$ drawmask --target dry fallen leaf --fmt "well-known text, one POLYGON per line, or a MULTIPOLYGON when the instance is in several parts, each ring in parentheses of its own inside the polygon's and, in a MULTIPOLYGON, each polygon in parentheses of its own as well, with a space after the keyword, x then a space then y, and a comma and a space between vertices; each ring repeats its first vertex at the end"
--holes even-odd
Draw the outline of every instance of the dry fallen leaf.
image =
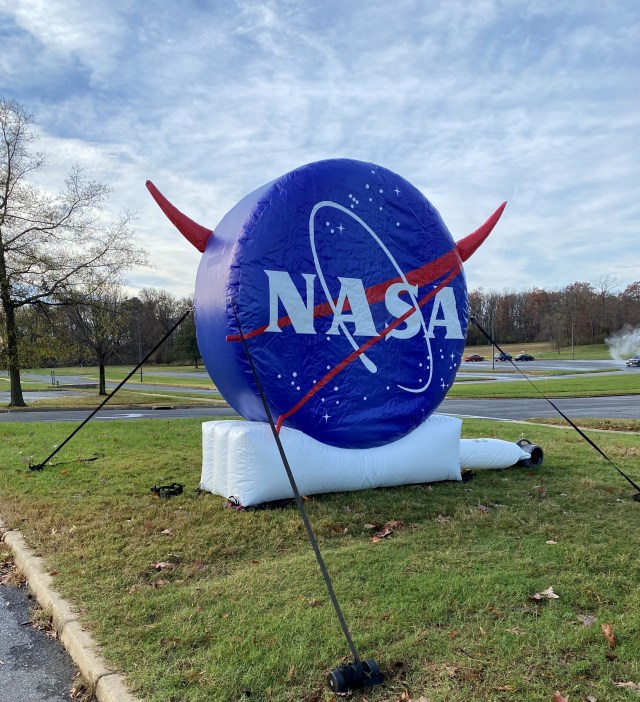
POLYGON ((171 529, 167 528, 161 532, 160 531, 161 535, 171 536, 173 535, 173 531, 171 529))
POLYGON ((554 593, 554 591, 552 587, 550 587, 540 593, 541 594, 550 599, 559 599, 558 595, 554 593))
POLYGON ((592 615, 577 615, 578 620, 586 627, 590 627, 597 621, 597 617, 592 615))
POLYGON ((610 648, 613 649, 615 648, 615 639, 613 627, 610 624, 606 623, 602 625, 602 630, 603 634, 609 643, 610 648))
POLYGON ((553 702, 569 702, 569 697, 565 697, 558 691, 556 691, 553 696, 553 702))
MULTIPOLYGON (((397 520, 389 520, 377 531, 372 535, 371 542, 373 543, 377 543, 383 539, 393 534, 396 529, 400 529, 403 525, 401 521, 397 520)), ((377 528, 376 526, 372 525, 365 525, 365 528, 377 528)))
POLYGON ((176 567, 174 563, 168 562, 158 562, 153 564, 152 562, 151 567, 158 571, 167 570, 174 570, 176 567))
POLYGON ((640 684, 628 681, 630 682, 614 682, 613 685, 619 688, 624 688, 635 691, 640 691, 640 684))
POLYGON ((533 600, 538 601, 545 599, 559 599, 559 597, 554 591, 552 587, 550 587, 545 590, 541 592, 536 593, 528 598, 533 600))
POLYGON ((557 545, 558 542, 554 540, 547 540, 545 543, 548 545, 557 545))

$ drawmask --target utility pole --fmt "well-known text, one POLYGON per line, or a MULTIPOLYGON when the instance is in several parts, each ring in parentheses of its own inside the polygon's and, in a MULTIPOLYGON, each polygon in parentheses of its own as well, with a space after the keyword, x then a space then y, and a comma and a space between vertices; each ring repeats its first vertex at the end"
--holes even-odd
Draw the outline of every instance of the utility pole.
POLYGON ((492 312, 491 323, 492 350, 492 370, 495 370, 495 354, 496 350, 495 343, 495 326, 494 322, 495 318, 495 308, 492 312))

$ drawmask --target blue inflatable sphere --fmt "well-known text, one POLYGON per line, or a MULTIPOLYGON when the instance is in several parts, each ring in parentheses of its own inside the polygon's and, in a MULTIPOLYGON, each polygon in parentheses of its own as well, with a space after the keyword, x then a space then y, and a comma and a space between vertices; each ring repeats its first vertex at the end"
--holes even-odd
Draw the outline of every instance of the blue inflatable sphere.
POLYGON ((233 305, 274 418, 327 444, 352 448, 372 447, 394 441, 416 428, 437 408, 453 382, 464 349, 468 312, 466 284, 455 242, 434 207, 414 186, 393 172, 374 164, 342 159, 311 163, 291 172, 249 194, 226 215, 208 239, 198 272, 195 299, 197 336, 202 358, 216 386, 234 409, 249 420, 266 421, 265 412, 242 344, 233 305))

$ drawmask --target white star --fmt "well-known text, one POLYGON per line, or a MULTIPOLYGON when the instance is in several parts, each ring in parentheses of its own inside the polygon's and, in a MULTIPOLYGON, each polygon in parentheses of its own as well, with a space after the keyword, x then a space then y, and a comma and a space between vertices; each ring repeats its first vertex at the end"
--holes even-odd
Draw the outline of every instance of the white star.
POLYGON ((450 355, 450 357, 453 363, 454 360, 455 362, 455 353, 452 352, 450 355))
POLYGON ((399 195, 401 191, 397 188, 397 185, 394 191, 397 194, 395 195, 399 195))
POLYGON ((336 228, 340 231, 341 235, 344 228, 342 224, 341 223, 339 227, 336 228))
POLYGON ((447 386, 442 379, 441 388, 444 390, 447 386))
POLYGON ((323 417, 325 420, 326 423, 330 417, 326 411, 324 416, 323 414, 323 417))

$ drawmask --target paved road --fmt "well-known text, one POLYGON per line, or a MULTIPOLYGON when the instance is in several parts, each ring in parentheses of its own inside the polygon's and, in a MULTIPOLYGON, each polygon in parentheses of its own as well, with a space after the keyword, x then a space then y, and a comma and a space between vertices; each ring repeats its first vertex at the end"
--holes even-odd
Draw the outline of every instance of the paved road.
MULTIPOLYGON (((544 399, 445 399, 438 409, 440 413, 453 414, 464 417, 478 417, 511 420, 519 420, 542 417, 555 417, 559 416, 553 407, 544 399)), ((569 398, 553 399, 554 404, 571 419, 594 417, 640 419, 640 396, 632 395, 628 396, 610 396, 586 398, 569 398)))
POLYGON ((10 586, 0 585, 0 702, 68 702, 75 670, 74 666, 70 658, 59 643, 29 625, 30 617, 29 609, 30 603, 25 589, 10 586))
POLYGON ((534 381, 550 379, 577 377, 596 372, 600 375, 616 375, 637 372, 636 368, 627 368, 624 361, 612 360, 588 360, 584 361, 564 360, 538 360, 531 362, 521 362, 513 364, 509 362, 492 362, 490 358, 483 362, 462 362, 458 374, 466 383, 476 381, 481 382, 494 381, 507 382, 523 380, 522 374, 518 373, 514 365, 525 374, 535 371, 536 375, 531 377, 534 381), (553 375, 559 371, 563 371, 563 375, 553 375), (544 371, 550 371, 549 375, 545 375, 544 371))
MULTIPOLYGON (((550 417, 559 416, 548 402, 542 399, 450 399, 446 398, 439 408, 439 413, 452 414, 464 417, 474 417, 510 420, 519 420, 537 417, 550 417)), ((570 418, 591 417, 600 417, 640 419, 640 396, 606 396, 590 398, 569 398, 555 399, 554 403, 570 418)), ((172 419, 200 417, 213 419, 217 417, 238 416, 231 408, 197 407, 155 410, 145 408, 125 409, 102 409, 92 421, 132 420, 141 419, 172 419)), ((87 410, 29 410, 23 411, 13 410, 0 412, 0 422, 81 422, 89 415, 87 410)))
MULTIPOLYGON (((96 414, 91 422, 100 421, 147 419, 174 419, 200 417, 210 418, 234 416, 238 416, 232 408, 207 407, 164 409, 137 408, 127 409, 111 409, 105 408, 96 414)), ((0 410, 0 423, 17 422, 82 422, 90 414, 90 410, 0 410)))

